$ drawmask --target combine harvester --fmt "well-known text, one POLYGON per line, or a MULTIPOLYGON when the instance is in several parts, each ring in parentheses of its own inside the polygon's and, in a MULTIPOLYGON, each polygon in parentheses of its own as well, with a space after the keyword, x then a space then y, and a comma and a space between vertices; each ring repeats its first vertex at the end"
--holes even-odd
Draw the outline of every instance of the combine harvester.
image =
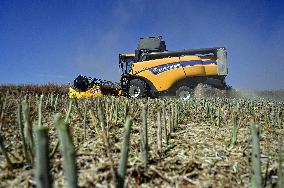
POLYGON ((176 51, 167 51, 165 41, 163 41, 161 36, 157 37, 140 38, 137 50, 135 50, 135 54, 119 54, 119 66, 122 72, 121 78, 119 84, 115 84, 111 82, 98 79, 87 78, 87 77, 80 75, 74 80, 74 85, 70 89, 69 96, 72 98, 85 98, 101 96, 105 95, 126 96, 133 98, 151 97, 170 96, 174 96, 185 99, 190 98, 196 86, 201 83, 210 87, 224 90, 230 88, 225 82, 225 78, 228 74, 227 61, 227 53, 224 47, 207 48, 176 51))

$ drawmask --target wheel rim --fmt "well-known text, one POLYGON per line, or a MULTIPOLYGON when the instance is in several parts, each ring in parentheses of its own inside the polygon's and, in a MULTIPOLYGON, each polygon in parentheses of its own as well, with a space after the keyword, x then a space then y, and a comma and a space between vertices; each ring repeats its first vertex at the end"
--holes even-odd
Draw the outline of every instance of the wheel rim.
POLYGON ((131 85, 129 89, 129 93, 130 97, 135 98, 136 98, 140 95, 141 91, 139 87, 132 85, 131 85))
POLYGON ((191 92, 189 91, 183 90, 185 91, 181 91, 179 95, 179 97, 183 100, 187 100, 191 98, 191 92))

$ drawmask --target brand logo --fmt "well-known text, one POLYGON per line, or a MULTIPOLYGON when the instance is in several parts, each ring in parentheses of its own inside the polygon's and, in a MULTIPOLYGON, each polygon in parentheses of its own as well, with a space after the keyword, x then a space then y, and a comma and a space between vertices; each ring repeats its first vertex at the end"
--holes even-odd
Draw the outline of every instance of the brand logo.
POLYGON ((193 66, 198 65, 204 65, 217 64, 217 62, 213 61, 205 61, 197 60, 193 60, 191 61, 187 61, 175 63, 163 65, 155 67, 149 69, 152 73, 156 75, 161 73, 167 71, 181 67, 193 66))
POLYGON ((90 92, 93 94, 95 94, 101 92, 101 90, 100 89, 96 89, 90 92))
POLYGON ((150 71, 154 74, 159 74, 166 71, 174 69, 181 67, 182 67, 180 63, 176 63, 178 64, 169 64, 156 67, 150 69, 150 71))

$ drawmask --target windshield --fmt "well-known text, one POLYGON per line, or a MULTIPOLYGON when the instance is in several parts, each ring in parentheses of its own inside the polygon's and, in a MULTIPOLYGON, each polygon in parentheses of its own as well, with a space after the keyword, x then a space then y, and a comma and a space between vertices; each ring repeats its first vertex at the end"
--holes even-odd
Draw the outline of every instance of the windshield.
POLYGON ((134 61, 134 57, 121 57, 120 60, 120 67, 122 71, 122 74, 128 74, 130 72, 131 68, 132 65, 134 61))

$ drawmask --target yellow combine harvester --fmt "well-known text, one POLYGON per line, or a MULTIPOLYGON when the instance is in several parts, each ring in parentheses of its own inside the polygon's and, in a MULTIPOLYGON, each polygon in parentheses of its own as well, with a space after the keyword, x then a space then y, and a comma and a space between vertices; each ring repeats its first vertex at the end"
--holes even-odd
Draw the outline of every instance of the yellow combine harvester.
POLYGON ((162 39, 162 37, 149 37, 147 38, 141 38, 136 51, 135 49, 135 54, 119 54, 119 65, 122 72, 120 83, 116 85, 109 82, 88 78, 81 76, 77 77, 74 82, 74 87, 70 87, 70 97, 75 97, 80 98, 85 97, 100 96, 108 94, 127 96, 133 98, 168 96, 176 96, 182 98, 189 98, 197 84, 202 83, 213 88, 224 89, 229 89, 225 82, 225 78, 228 74, 227 63, 227 53, 225 48, 221 47, 197 49, 177 51, 167 51, 165 43, 162 39))

